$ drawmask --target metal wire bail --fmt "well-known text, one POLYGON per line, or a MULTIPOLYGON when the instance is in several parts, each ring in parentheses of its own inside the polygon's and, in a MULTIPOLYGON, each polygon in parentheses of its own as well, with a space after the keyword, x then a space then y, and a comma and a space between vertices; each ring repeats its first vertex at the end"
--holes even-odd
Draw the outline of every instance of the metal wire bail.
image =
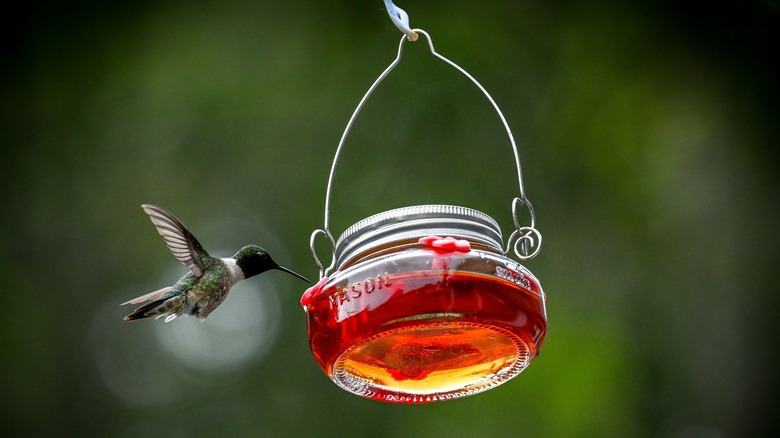
POLYGON ((337 147, 329 175, 325 201, 324 222, 323 228, 315 230, 310 237, 310 249, 315 262, 319 270, 320 278, 327 276, 333 269, 336 263, 335 250, 335 241, 329 227, 330 223, 330 206, 333 182, 338 161, 345 141, 358 115, 368 99, 383 80, 399 63, 402 57, 404 44, 408 41, 414 41, 418 39, 418 34, 426 37, 431 52, 434 56, 451 66, 469 79, 484 95, 492 105, 502 122, 510 141, 514 156, 518 178, 519 196, 513 199, 511 207, 513 220, 515 228, 508 239, 505 254, 512 250, 520 260, 527 260, 536 256, 541 248, 542 239, 541 234, 535 227, 535 214, 532 206, 525 195, 519 153, 509 125, 499 107, 484 87, 472 76, 458 65, 436 52, 431 39, 427 32, 421 29, 408 29, 408 17, 404 11, 394 6, 391 1, 386 0, 386 4, 392 5, 393 10, 388 5, 388 12, 395 23, 404 34, 400 41, 396 58, 377 78, 359 102, 347 124, 337 147), (316 254, 315 243, 317 235, 323 235, 331 245, 332 259, 331 263, 325 268, 316 254), (526 209, 530 218, 530 226, 522 226, 518 216, 518 211, 520 204, 526 209))

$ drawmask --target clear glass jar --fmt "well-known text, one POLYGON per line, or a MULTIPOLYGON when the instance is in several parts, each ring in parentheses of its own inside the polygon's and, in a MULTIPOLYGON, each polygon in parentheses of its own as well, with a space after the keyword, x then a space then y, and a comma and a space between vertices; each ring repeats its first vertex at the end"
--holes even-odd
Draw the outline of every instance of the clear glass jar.
POLYGON ((306 292, 301 302, 307 314, 309 343, 315 359, 328 376, 342 388, 364 397, 397 403, 424 403, 470 395, 495 387, 520 373, 538 354, 546 333, 545 296, 537 279, 525 268, 505 255, 501 248, 502 237, 497 223, 487 215, 468 208, 443 205, 425 205, 392 210, 364 219, 346 230, 336 243, 335 251, 337 271, 306 292))

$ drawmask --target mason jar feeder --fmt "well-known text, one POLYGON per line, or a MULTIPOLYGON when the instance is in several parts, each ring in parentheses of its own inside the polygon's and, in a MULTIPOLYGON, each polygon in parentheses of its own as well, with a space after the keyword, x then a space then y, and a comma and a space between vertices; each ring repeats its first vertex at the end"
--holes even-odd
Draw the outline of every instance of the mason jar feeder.
POLYGON ((424 403, 472 395, 504 383, 524 370, 539 353, 546 334, 546 297, 537 278, 527 269, 509 256, 512 252, 521 262, 534 257, 541 247, 541 236, 535 227, 534 212, 524 193, 519 156, 512 134, 501 111, 487 92, 471 75, 436 52, 428 34, 416 28, 412 33, 426 36, 432 54, 468 77, 487 97, 503 122, 514 152, 520 193, 510 204, 515 228, 505 243, 498 223, 485 213, 466 207, 449 205, 416 205, 378 213, 354 224, 334 240, 329 227, 331 189, 338 159, 349 130, 365 102, 385 76, 400 62, 405 41, 413 40, 409 34, 401 39, 397 57, 377 79, 357 106, 338 145, 332 165, 326 193, 324 228, 312 232, 310 246, 321 276, 319 282, 305 292, 301 300, 308 322, 308 339, 314 358, 325 373, 343 389, 367 398, 396 403, 424 403), (316 236, 324 236, 331 246, 332 262, 326 268, 319 260, 315 247, 316 236), (530 226, 521 226, 518 217, 520 208, 527 210, 531 220, 530 226))

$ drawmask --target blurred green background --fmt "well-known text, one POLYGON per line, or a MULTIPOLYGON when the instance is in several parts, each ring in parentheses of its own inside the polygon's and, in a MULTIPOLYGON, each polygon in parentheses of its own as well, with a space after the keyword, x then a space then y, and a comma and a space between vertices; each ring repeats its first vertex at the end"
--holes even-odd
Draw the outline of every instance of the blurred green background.
MULTIPOLYGON (((505 114, 519 144, 527 192, 545 240, 540 256, 524 264, 539 277, 548 296, 549 331, 542 353, 523 374, 496 389, 464 399, 423 406, 394 405, 362 399, 336 388, 316 365, 308 349, 305 318, 298 301, 306 285, 277 271, 242 283, 204 324, 192 319, 123 323, 120 302, 172 283, 184 273, 139 206, 145 202, 158 203, 176 213, 213 255, 228 256, 245 243, 261 243, 283 264, 313 278, 318 274, 307 249, 310 232, 322 226, 325 186, 336 145, 359 98, 394 56, 400 36, 378 1, 33 2, 5 19, 2 92, 2 241, 0 247, 1 436, 632 436, 711 437, 748 436, 775 424, 777 392, 778 142, 778 1, 730 3, 684 2, 399 1, 415 26, 429 31, 438 51, 468 70, 489 90, 505 114)), ((489 103, 458 73, 431 57, 424 43, 407 43, 404 60, 367 104, 347 142, 334 185, 332 229, 336 235, 358 219, 392 208, 423 203, 452 203, 476 208, 497 218, 507 236, 511 227, 510 204, 517 187, 509 141, 489 103)))

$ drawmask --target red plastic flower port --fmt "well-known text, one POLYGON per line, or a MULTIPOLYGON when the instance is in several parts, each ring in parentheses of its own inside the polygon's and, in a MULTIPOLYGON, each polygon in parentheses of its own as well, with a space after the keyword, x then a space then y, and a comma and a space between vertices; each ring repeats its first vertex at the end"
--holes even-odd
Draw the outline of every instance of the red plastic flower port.
POLYGON ((444 237, 429 235, 419 239, 418 242, 423 245, 429 246, 441 253, 457 251, 464 252, 469 252, 471 248, 470 244, 467 240, 459 239, 450 236, 444 237))
POLYGON ((323 285, 327 282, 329 278, 325 276, 316 283, 316 284, 307 289, 302 296, 300 302, 303 307, 306 307, 310 302, 314 295, 318 293, 322 290, 323 285))

